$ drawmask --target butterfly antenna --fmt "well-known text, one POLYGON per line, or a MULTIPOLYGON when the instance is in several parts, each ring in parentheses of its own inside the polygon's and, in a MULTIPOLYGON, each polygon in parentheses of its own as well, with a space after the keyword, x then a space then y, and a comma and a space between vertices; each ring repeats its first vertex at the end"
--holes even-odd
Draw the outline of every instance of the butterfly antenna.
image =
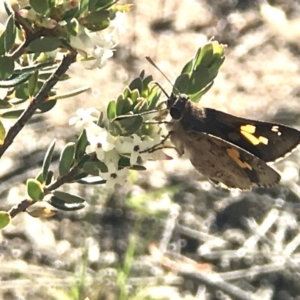
POLYGON ((157 82, 154 82, 154 84, 158 86, 165 95, 167 98, 171 98, 170 97, 163 87, 157 82))
MULTIPOLYGON (((149 56, 144 57, 146 58, 148 62, 158 70, 163 76, 171 85, 178 93, 179 95, 180 93, 176 87, 174 85, 169 79, 161 70, 154 62, 149 56)), ((159 83, 155 82, 156 85, 159 86, 159 87, 168 98, 170 97, 162 87, 159 83)))

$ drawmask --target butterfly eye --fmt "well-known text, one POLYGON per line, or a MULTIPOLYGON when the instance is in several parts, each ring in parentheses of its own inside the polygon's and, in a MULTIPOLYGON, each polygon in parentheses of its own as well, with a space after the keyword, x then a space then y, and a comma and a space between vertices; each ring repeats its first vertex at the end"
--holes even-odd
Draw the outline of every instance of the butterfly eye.
POLYGON ((170 110, 170 114, 173 119, 176 120, 180 120, 182 118, 182 114, 181 111, 176 108, 172 107, 170 110))

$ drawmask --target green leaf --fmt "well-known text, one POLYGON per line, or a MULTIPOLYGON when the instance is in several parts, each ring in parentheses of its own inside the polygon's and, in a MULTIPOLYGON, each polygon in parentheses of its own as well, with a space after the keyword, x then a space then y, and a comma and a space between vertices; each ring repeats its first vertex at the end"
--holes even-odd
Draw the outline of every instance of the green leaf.
POLYGON ((143 90, 143 82, 141 78, 139 77, 135 78, 129 85, 129 89, 132 91, 136 89, 140 92, 138 93, 141 94, 143 90))
POLYGON ((110 7, 115 1, 113 0, 90 0, 89 3, 89 10, 92 11, 93 11, 106 8, 110 7))
POLYGON ((129 97, 130 97, 131 93, 131 90, 127 87, 126 87, 123 92, 122 94, 122 98, 125 99, 129 97))
POLYGON ((99 174, 99 169, 96 163, 96 161, 89 161, 85 163, 83 167, 84 172, 88 173, 89 174, 94 176, 98 176, 99 174))
POLYGON ((122 115, 124 114, 123 111, 124 103, 125 105, 124 99, 122 95, 119 95, 116 102, 116 116, 122 115))
POLYGON ((101 31, 108 27, 110 24, 110 19, 104 19, 106 20, 101 20, 103 21, 97 24, 88 23, 86 24, 86 28, 90 30, 91 31, 95 32, 97 31, 101 31))
POLYGON ((192 59, 187 63, 186 64, 183 68, 181 72, 181 74, 190 73, 192 71, 193 67, 193 65, 194 59, 192 59))
POLYGON ((15 25, 14 16, 15 15, 11 14, 8 19, 6 23, 5 35, 4 38, 4 47, 6 52, 10 52, 10 51, 13 47, 15 41, 16 35, 16 29, 15 25))
POLYGON ((6 51, 5 50, 5 30, 0 36, 0 56, 4 56, 6 51))
POLYGON ((152 81, 153 83, 153 76, 151 75, 149 76, 148 76, 144 79, 143 80, 143 87, 142 96, 146 96, 147 92, 148 94, 149 89, 149 85, 152 81))
POLYGON ((139 93, 138 89, 134 89, 133 91, 132 89, 131 95, 130 97, 133 103, 135 103, 138 99, 139 97, 140 99, 140 91, 139 93))
POLYGON ((117 101, 117 116, 125 115, 132 111, 133 109, 133 101, 129 98, 123 98, 120 100, 118 99, 122 96, 119 96, 117 101), (121 110, 120 107, 118 109, 118 105, 121 106, 121 110), (120 104, 118 104, 118 102, 119 100, 120 104))
POLYGON ((36 12, 39 14, 44 15, 47 11, 49 9, 49 5, 48 0, 30 0, 29 3, 30 5, 34 10, 36 12))
POLYGON ((130 167, 130 169, 135 170, 142 171, 147 169, 143 166, 139 165, 135 165, 131 166, 130 161, 131 160, 127 157, 123 156, 121 156, 118 163, 119 168, 130 167))
POLYGON ((61 210, 68 211, 78 210, 84 208, 86 204, 85 200, 79 196, 72 194, 60 191, 55 191, 49 201, 50 204, 56 208, 61 210))
POLYGON ((29 48, 31 51, 38 52, 49 52, 53 51, 57 49, 61 46, 61 42, 59 38, 51 36, 45 36, 47 37, 42 37, 38 39, 34 40, 29 44, 29 48))
POLYGON ((110 121, 110 119, 114 119, 116 116, 116 102, 117 101, 113 100, 109 102, 107 109, 107 117, 110 121))
POLYGON ((84 14, 85 13, 89 10, 90 10, 89 8, 89 4, 91 0, 81 0, 79 3, 79 9, 80 15, 84 14))
POLYGON ((47 176, 46 181, 45 179, 45 184, 48 185, 52 182, 54 175, 54 174, 52 170, 49 170, 47 176))
POLYGON ((89 177, 89 174, 84 172, 77 174, 73 177, 73 182, 76 182, 74 181, 79 182, 77 181, 87 177, 88 175, 89 177))
POLYGON ((56 95, 50 98, 52 99, 50 100, 54 99, 56 100, 70 98, 85 92, 91 89, 91 87, 82 87, 80 88, 79 88, 75 90, 70 91, 62 94, 56 95))
POLYGON ((51 163, 54 149, 56 143, 56 139, 54 139, 51 143, 47 150, 47 151, 45 155, 42 168, 42 172, 44 181, 46 181, 48 173, 49 168, 51 163))
POLYGON ((10 102, 3 100, 0 99, 0 109, 5 109, 12 108, 13 106, 12 100, 11 98, 10 102))
POLYGON ((201 98, 203 94, 204 95, 212 86, 214 82, 212 80, 207 86, 200 91, 194 94, 192 94, 188 95, 191 101, 196 103, 197 101, 198 103, 201 98))
POLYGON ((3 145, 4 139, 5 139, 6 131, 4 126, 2 122, 1 121, 0 119, 0 145, 3 145))
POLYGON ((57 102, 57 100, 51 100, 49 101, 43 102, 39 107, 39 109, 38 107, 40 113, 44 113, 49 111, 54 108, 57 102))
POLYGON ((27 193, 30 198, 34 201, 38 201, 43 199, 44 197, 43 185, 37 180, 35 179, 29 178, 31 179, 28 179, 26 184, 27 188, 27 193))
POLYGON ((5 79, 9 78, 12 74, 14 70, 14 63, 13 59, 8 57, 2 56, 0 58, 0 87, 2 87, 6 88, 8 86, 2 86, 3 84, 3 79, 5 79))
POLYGON ((4 211, 0 211, 0 229, 4 228, 5 227, 10 223, 11 219, 10 213, 9 215, 8 213, 4 211))
POLYGON ((91 23, 93 24, 97 24, 101 22, 109 17, 109 11, 103 10, 99 11, 93 11, 86 17, 86 21, 91 23))
POLYGON ((11 110, 6 112, 2 114, 1 115, 2 118, 11 119, 15 119, 20 117, 24 111, 25 110, 19 109, 15 109, 17 110, 11 110))
POLYGON ((67 174, 70 170, 74 161, 75 147, 75 143, 71 142, 69 143, 68 143, 62 151, 61 154, 59 161, 59 172, 60 176, 63 176, 67 174))
MULTIPOLYGON (((32 72, 25 72, 27 73, 19 74, 15 74, 11 75, 8 79, 4 80, 0 80, 0 88, 6 88, 15 87, 25 82, 29 79, 32 74, 32 72)), ((1 75, 1 56, 0 58, 0 77, 1 75)), ((10 72, 11 70, 7 71, 10 72)), ((12 71, 13 73, 13 70, 12 71)))
POLYGON ((81 162, 79 161, 84 157, 86 148, 88 144, 87 136, 85 128, 79 137, 78 140, 76 144, 75 154, 75 158, 77 162, 81 162))
POLYGON ((197 58, 197 54, 196 53, 195 60, 195 67, 201 66, 204 67, 210 67, 213 61, 214 61, 213 44, 211 43, 207 43, 209 44, 204 45, 201 50, 197 58))
POLYGON ((28 91, 30 96, 33 96, 38 92, 37 85, 39 72, 37 71, 39 70, 35 71, 29 79, 28 82, 28 91))
POLYGON ((159 98, 160 100, 161 93, 158 86, 153 86, 153 89, 152 87, 151 91, 147 97, 148 105, 148 109, 151 110, 155 109, 157 105, 159 98))
POLYGON ((42 170, 40 171, 39 172, 36 176, 35 179, 41 183, 42 184, 45 182, 43 178, 42 170))
MULTIPOLYGON (((71 23, 75 18, 79 11, 79 8, 77 7, 75 7, 65 12, 62 18, 64 21, 68 22, 67 24, 69 25, 71 20, 71 23)), ((73 27, 69 26, 68 25, 68 30, 70 27, 70 29, 73 27)))
POLYGON ((134 113, 137 114, 141 113, 145 111, 147 111, 148 107, 148 103, 146 99, 142 98, 139 98, 133 110, 134 113))
POLYGON ((94 161, 88 161, 84 164, 83 168, 84 172, 85 172, 91 175, 95 176, 99 175, 99 169, 102 172, 107 172, 108 170, 106 165, 102 162, 98 160, 94 161))
POLYGON ((189 75, 185 73, 186 74, 182 74, 178 77, 177 78, 174 84, 173 92, 171 92, 177 94, 177 90, 181 93, 188 94, 188 92, 187 92, 189 88, 190 82, 190 77, 189 75))
POLYGON ((134 133, 138 131, 141 127, 143 123, 143 119, 142 116, 138 115, 128 115, 124 116, 120 116, 111 121, 110 126, 110 128, 115 135, 129 135, 134 133))
POLYGON ((48 69, 42 71, 49 71, 49 72, 54 69, 57 65, 57 62, 53 61, 47 61, 39 64, 30 65, 22 67, 20 67, 16 68, 14 72, 15 74, 26 73, 31 72, 29 73, 42 69, 46 68, 48 69))
MULTIPOLYGON (((209 75, 209 73, 208 68, 199 66, 192 74, 188 74, 186 73, 179 76, 176 80, 174 85, 180 93, 183 93, 189 96, 197 93, 206 87, 212 81, 209 75)), ((176 89, 174 87, 173 92, 177 93, 176 92, 176 89)))

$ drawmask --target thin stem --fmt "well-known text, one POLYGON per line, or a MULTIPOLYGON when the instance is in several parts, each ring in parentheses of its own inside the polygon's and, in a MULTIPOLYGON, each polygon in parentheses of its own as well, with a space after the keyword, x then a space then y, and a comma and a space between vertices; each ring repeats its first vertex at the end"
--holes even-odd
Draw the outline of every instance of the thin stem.
POLYGON ((44 84, 38 93, 33 99, 27 108, 19 118, 18 120, 9 130, 2 145, 0 147, 0 159, 4 153, 13 142, 14 139, 19 133, 25 125, 31 118, 40 105, 44 102, 52 88, 56 85, 62 75, 66 73, 71 64, 75 61, 77 52, 73 52, 66 55, 57 69, 52 75, 44 84))
POLYGON ((17 215, 22 212, 25 212, 27 208, 34 204, 35 202, 30 199, 24 199, 19 203, 11 208, 8 212, 9 216, 10 214, 11 218, 13 218, 17 215))

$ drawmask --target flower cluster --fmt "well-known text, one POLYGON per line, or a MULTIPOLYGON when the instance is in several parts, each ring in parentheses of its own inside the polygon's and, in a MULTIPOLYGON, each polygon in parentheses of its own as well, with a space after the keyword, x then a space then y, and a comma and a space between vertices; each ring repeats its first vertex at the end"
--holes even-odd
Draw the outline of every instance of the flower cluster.
MULTIPOLYGON (((129 6, 121 8, 114 7, 110 10, 106 9, 95 11, 81 11, 83 4, 78 0, 69 1, 63 0, 56 0, 51 7, 44 5, 43 9, 37 5, 37 0, 33 3, 28 0, 14 0, 11 5, 14 11, 24 18, 31 22, 35 28, 43 27, 47 29, 52 29, 56 28, 57 33, 61 32, 63 38, 68 37, 68 41, 73 48, 77 50, 82 57, 87 60, 94 59, 93 63, 86 66, 92 69, 97 67, 101 68, 106 65, 108 59, 112 57, 116 46, 118 45, 120 36, 125 32, 125 11, 129 10, 129 6), (94 15, 99 14, 99 19, 94 15), (101 20, 101 11, 103 14, 101 20), (71 26, 74 29, 70 30, 71 26), (64 16, 69 16, 68 18, 64 16)), ((87 6, 93 5, 88 2, 87 6)))
POLYGON ((115 48, 119 42, 120 35, 125 32, 124 22, 125 18, 125 13, 117 12, 115 17, 110 23, 109 27, 101 31, 93 32, 89 31, 85 26, 79 25, 78 34, 70 37, 70 43, 74 48, 78 50, 80 54, 86 58, 94 57, 96 60, 88 67, 92 69, 97 67, 101 68, 105 66, 107 62, 107 60, 113 56, 113 52, 115 48))
MULTIPOLYGON (((77 110, 76 115, 69 120, 69 125, 74 125, 77 133, 81 133, 84 129, 86 131, 89 144, 86 149, 86 154, 94 154, 98 160, 105 164, 107 168, 108 172, 103 172, 99 169, 99 176, 105 180, 108 189, 112 189, 117 184, 123 185, 126 181, 130 167, 135 165, 140 161, 138 160, 145 161, 151 159, 156 160, 161 159, 165 159, 168 157, 161 151, 155 151, 152 153, 148 150, 160 144, 161 140, 161 136, 158 130, 153 132, 153 134, 149 136, 140 136, 135 133, 129 136, 114 136, 103 126, 96 125, 102 113, 94 108, 85 109, 81 108, 77 110), (130 166, 120 168, 119 161, 121 157, 127 157, 130 161, 130 166)), ((103 124, 107 123, 104 120, 103 124)))

